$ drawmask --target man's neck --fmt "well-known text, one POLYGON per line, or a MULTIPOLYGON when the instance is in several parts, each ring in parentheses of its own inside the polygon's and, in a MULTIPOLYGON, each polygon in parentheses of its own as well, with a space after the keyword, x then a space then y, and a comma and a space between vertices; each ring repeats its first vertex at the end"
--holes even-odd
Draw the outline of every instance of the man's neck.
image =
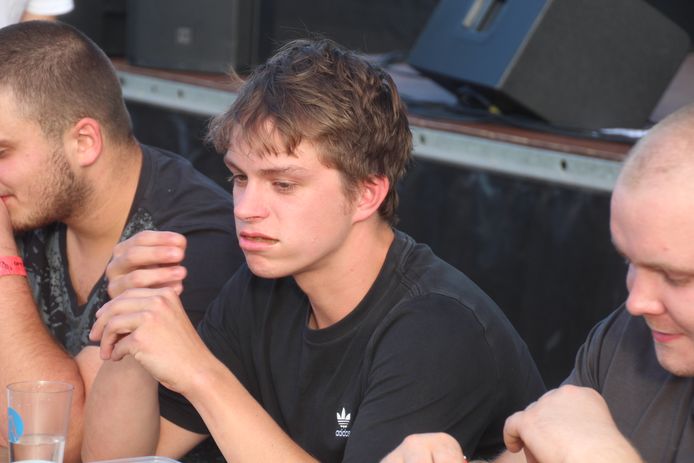
POLYGON ((310 327, 319 329, 327 327, 341 320, 354 310, 370 289, 378 276, 385 261, 386 256, 395 234, 388 224, 381 222, 379 218, 377 223, 357 225, 340 250, 325 266, 315 271, 295 276, 296 281, 309 298, 312 310, 310 327))
POLYGON ((137 149, 137 153, 121 152, 110 153, 111 159, 105 159, 104 165, 95 170, 92 176, 93 191, 89 198, 76 214, 65 221, 67 228, 66 244, 69 270, 72 283, 80 303, 84 303, 96 282, 100 279, 125 226, 136 192, 141 171, 142 159, 139 144, 127 149, 137 149))

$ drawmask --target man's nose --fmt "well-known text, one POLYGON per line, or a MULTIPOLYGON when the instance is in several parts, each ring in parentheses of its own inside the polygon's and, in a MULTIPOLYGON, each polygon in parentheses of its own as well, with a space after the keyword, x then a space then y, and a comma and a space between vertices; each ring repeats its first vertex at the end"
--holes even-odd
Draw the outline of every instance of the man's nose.
POLYGON ((662 277, 653 270, 645 269, 639 269, 632 264, 629 268, 627 275, 627 286, 629 293, 626 303, 627 310, 634 316, 651 315, 656 315, 664 312, 664 306, 661 300, 661 293, 662 277))
POLYGON ((236 219, 247 222, 261 219, 267 216, 267 210, 261 189, 258 185, 249 182, 242 188, 234 188, 233 196, 234 206, 234 214, 236 219))

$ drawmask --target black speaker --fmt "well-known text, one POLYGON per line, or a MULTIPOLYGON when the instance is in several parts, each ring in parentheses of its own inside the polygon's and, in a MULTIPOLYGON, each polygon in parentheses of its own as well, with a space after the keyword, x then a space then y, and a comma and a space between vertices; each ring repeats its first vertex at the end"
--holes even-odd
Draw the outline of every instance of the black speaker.
POLYGON ((689 35, 691 41, 694 36, 694 3, 690 0, 645 0, 685 30, 689 35))
POLYGON ((128 0, 127 47, 127 58, 131 64, 148 67, 208 72, 227 72, 231 66, 238 70, 246 69, 258 61, 258 32, 260 20, 260 0, 128 0))
POLYGON ((68 23, 79 29, 96 43, 108 56, 125 56, 126 42, 126 19, 127 15, 126 0, 74 0, 74 10, 60 17, 61 21, 68 23))
POLYGON ((314 0, 273 0, 270 28, 274 44, 309 35, 318 35, 328 37, 349 48, 371 54, 396 52, 405 53, 411 49, 439 0, 360 0, 338 1, 314 0))
POLYGON ((643 0, 441 0, 409 55, 409 64, 460 95, 476 94, 507 112, 527 112, 555 125, 592 129, 606 127, 644 127, 651 112, 682 62, 689 48, 689 38, 683 30, 643 0))

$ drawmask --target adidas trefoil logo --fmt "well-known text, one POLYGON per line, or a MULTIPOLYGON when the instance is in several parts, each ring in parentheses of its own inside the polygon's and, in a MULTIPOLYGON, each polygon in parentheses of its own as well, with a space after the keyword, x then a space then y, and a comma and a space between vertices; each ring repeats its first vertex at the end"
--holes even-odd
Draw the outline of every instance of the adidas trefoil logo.
POLYGON ((341 413, 339 412, 335 415, 337 415, 337 421, 339 425, 342 429, 346 429, 351 419, 351 414, 346 412, 345 408, 343 406, 341 413))
POLYGON ((351 432, 350 430, 347 430, 351 419, 351 413, 347 413, 345 408, 343 406, 342 410, 336 413, 337 421, 340 429, 335 430, 335 437, 349 437, 351 432))

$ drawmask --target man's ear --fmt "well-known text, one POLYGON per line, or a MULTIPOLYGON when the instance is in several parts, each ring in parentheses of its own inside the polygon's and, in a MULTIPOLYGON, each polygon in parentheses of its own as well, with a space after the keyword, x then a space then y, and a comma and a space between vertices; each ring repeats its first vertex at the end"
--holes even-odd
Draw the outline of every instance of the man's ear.
POLYGON ((354 220, 359 221, 366 220, 375 213, 377 214, 378 210, 385 198, 389 190, 390 183, 387 177, 383 176, 371 176, 360 183, 358 196, 355 202, 355 209, 354 220))
POLYGON ((86 167, 92 165, 99 157, 103 148, 103 139, 101 125, 95 119, 89 118, 82 118, 71 128, 67 134, 67 143, 73 158, 78 165, 82 167, 86 167))

